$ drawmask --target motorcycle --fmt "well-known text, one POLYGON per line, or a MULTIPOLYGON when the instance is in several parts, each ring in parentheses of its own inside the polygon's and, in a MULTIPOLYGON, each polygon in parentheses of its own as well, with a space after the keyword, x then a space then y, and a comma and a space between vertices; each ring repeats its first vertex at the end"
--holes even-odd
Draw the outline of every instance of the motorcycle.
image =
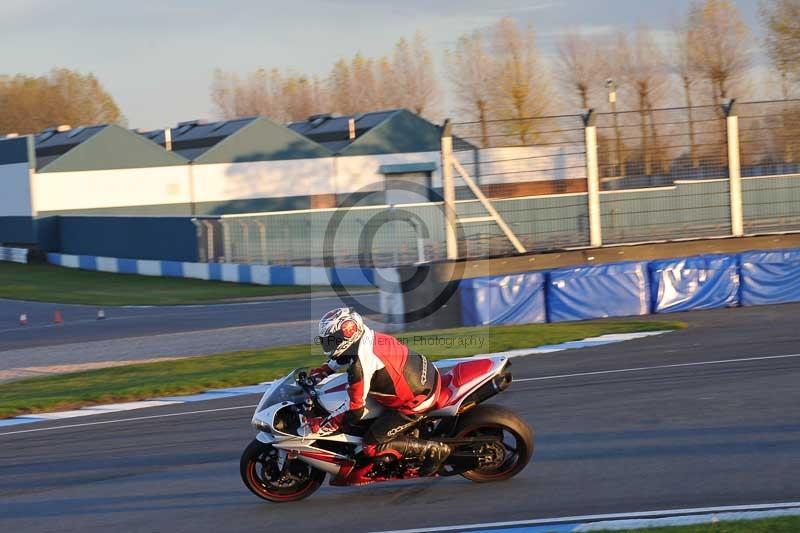
MULTIPOLYGON (((317 490, 329 473, 332 485, 357 485, 418 477, 422 460, 381 456, 374 460, 360 455, 364 432, 385 407, 368 397, 363 418, 357 426, 348 426, 345 431, 322 435, 312 433, 306 422, 308 418, 326 416, 347 402, 347 374, 337 374, 318 383, 301 368, 270 384, 256 408, 252 423, 259 432, 240 457, 240 473, 244 483, 257 497, 274 502, 296 501, 309 496, 317 490), (372 460, 372 466, 355 481, 347 477, 353 470, 367 465, 372 460)), ((534 447, 533 431, 518 414, 504 407, 483 403, 511 385, 510 363, 505 356, 438 361, 442 382, 441 392, 434 407, 421 421, 405 431, 409 436, 446 442, 453 451, 433 476, 461 476, 478 483, 506 480, 519 473, 530 461, 534 447)))

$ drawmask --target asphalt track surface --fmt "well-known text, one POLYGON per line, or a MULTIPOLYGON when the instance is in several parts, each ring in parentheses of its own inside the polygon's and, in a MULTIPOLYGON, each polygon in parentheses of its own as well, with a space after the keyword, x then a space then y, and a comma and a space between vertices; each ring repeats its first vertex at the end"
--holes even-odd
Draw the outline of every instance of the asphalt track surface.
POLYGON ((0 531, 292 531, 313 530, 360 532, 579 515, 800 500, 800 338, 797 319, 800 305, 779 306, 699 312, 677 316, 690 322, 690 329, 623 343, 513 360, 516 382, 495 401, 517 410, 536 428, 536 450, 532 464, 516 478, 503 483, 479 485, 457 478, 390 483, 356 488, 324 487, 308 500, 291 504, 271 504, 258 500, 242 486, 238 472, 239 454, 255 434, 248 424, 256 398, 252 396, 0 429, 0 531))
MULTIPOLYGON (((0 370, 26 366, 73 364, 111 360, 128 360, 167 356, 193 355, 310 342, 315 334, 319 317, 332 308, 343 305, 344 299, 334 296, 322 297, 277 298, 264 301, 188 306, 165 306, 105 308, 106 320, 96 320, 98 307, 8 300, 0 300, 0 370), (61 312, 64 324, 54 325, 53 320, 56 309, 61 312), (28 326, 19 326, 20 313, 28 314, 28 326)), ((378 293, 354 295, 356 300, 371 309, 379 309, 378 293)))

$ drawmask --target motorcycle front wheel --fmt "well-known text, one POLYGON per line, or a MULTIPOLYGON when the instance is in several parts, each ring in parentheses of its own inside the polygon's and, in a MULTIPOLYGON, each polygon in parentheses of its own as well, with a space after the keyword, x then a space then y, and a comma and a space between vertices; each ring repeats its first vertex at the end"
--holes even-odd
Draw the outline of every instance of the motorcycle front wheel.
POLYGON ((461 473, 462 476, 474 482, 482 483, 506 480, 518 474, 530 461, 534 448, 533 432, 529 425, 516 413, 503 407, 489 404, 481 404, 459 418, 456 433, 458 438, 480 437, 492 439, 484 452, 495 459, 491 464, 461 473))
POLYGON ((300 500, 309 496, 317 490, 325 479, 326 473, 299 460, 287 460, 281 469, 278 460, 279 456, 278 451, 272 445, 253 440, 243 452, 240 462, 240 472, 242 480, 249 490, 262 499, 274 502, 287 502, 300 500))

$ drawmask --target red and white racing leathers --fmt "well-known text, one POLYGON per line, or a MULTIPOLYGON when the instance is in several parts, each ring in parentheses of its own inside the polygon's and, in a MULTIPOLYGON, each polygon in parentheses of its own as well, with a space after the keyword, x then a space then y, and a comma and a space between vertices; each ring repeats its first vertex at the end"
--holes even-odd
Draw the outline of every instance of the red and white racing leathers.
MULTIPOLYGON (((438 370, 426 357, 413 351, 394 337, 367 329, 355 348, 358 354, 347 369, 349 401, 329 417, 328 422, 337 427, 342 424, 352 424, 361 419, 368 395, 384 406, 410 417, 424 413, 435 405, 441 386, 441 382, 438 370)), ((332 359, 325 365, 333 373, 343 366, 332 359)), ((323 367, 322 372, 328 373, 323 367)))

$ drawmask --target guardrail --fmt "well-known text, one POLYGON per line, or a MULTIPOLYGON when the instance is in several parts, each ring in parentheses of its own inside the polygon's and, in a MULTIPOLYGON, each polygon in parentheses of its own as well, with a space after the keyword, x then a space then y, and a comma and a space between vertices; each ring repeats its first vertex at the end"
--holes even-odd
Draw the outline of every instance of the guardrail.
POLYGON ((28 264, 28 256, 29 250, 24 248, 0 247, 0 261, 7 262, 11 262, 24 264, 28 264))
POLYGON ((53 253, 47 253, 47 261, 52 264, 68 268, 115 273, 184 278, 264 285, 329 286, 372 286, 375 278, 373 270, 356 267, 341 267, 329 268, 313 266, 286 266, 221 263, 204 263, 107 257, 53 253))

